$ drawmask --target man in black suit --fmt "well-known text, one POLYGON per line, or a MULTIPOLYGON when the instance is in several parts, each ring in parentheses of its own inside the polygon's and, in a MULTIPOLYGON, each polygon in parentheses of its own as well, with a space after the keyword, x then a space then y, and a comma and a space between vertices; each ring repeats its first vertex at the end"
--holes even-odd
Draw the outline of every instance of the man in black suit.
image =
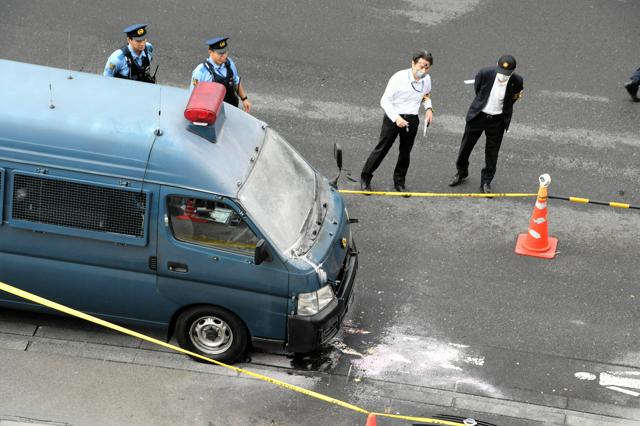
POLYGON ((623 84, 624 86, 634 102, 640 102, 640 98, 637 96, 640 85, 640 67, 632 75, 629 81, 623 84))
POLYGON ((481 180, 480 191, 484 193, 492 193, 491 182, 495 174, 499 151, 504 133, 509 127, 513 110, 513 105, 523 94, 523 78, 513 72, 516 67, 516 59, 510 55, 503 55, 499 60, 496 67, 489 67, 481 69, 475 77, 474 87, 476 95, 468 111, 466 118, 466 123, 456 164, 457 172, 448 186, 458 186, 468 175, 469 157, 475 145, 484 131, 486 137, 485 154, 485 166, 481 172, 481 180))

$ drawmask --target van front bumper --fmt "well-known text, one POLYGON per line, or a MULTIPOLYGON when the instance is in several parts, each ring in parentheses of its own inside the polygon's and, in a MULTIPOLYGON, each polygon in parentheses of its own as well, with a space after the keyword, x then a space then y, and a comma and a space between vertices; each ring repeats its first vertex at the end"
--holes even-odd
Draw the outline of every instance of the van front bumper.
POLYGON ((358 254, 353 240, 344 264, 341 284, 338 288, 336 297, 325 309, 314 315, 310 316, 288 315, 288 335, 286 351, 296 353, 306 353, 315 350, 335 336, 339 330, 343 320, 353 301, 353 291, 358 264, 358 254))

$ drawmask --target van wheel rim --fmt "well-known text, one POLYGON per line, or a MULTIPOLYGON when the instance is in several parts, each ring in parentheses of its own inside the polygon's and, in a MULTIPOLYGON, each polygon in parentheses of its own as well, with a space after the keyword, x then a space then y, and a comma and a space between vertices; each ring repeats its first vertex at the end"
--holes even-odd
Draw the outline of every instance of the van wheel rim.
POLYGON ((227 323, 218 317, 212 316, 204 316, 193 322, 190 328, 190 338, 196 348, 205 353, 215 355, 223 353, 229 349, 233 343, 233 332, 227 323))

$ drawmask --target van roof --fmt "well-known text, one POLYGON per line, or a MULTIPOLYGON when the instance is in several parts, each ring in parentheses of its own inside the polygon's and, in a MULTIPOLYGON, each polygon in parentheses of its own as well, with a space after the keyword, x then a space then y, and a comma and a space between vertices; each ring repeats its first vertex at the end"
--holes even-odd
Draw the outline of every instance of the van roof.
POLYGON ((0 158, 32 164, 42 167, 59 168, 182 187, 236 197, 240 184, 246 179, 255 149, 263 143, 265 124, 235 107, 223 103, 222 125, 217 124, 217 142, 212 143, 187 130, 188 123, 183 114, 190 95, 189 90, 137 82, 91 74, 4 60, 0 60, 0 158), (161 136, 154 135, 157 128, 163 131, 161 136))

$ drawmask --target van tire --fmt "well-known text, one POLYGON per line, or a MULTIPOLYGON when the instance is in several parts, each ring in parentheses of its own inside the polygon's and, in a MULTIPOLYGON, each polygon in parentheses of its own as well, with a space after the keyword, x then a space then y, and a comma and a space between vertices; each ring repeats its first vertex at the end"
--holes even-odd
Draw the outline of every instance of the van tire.
MULTIPOLYGON (((232 363, 245 353, 247 345, 247 331, 242 321, 234 314, 224 309, 212 306, 197 306, 188 309, 181 313, 176 322, 176 337, 181 347, 193 352, 224 363, 232 363)), ((191 357, 200 362, 208 362, 196 357, 191 357)))

